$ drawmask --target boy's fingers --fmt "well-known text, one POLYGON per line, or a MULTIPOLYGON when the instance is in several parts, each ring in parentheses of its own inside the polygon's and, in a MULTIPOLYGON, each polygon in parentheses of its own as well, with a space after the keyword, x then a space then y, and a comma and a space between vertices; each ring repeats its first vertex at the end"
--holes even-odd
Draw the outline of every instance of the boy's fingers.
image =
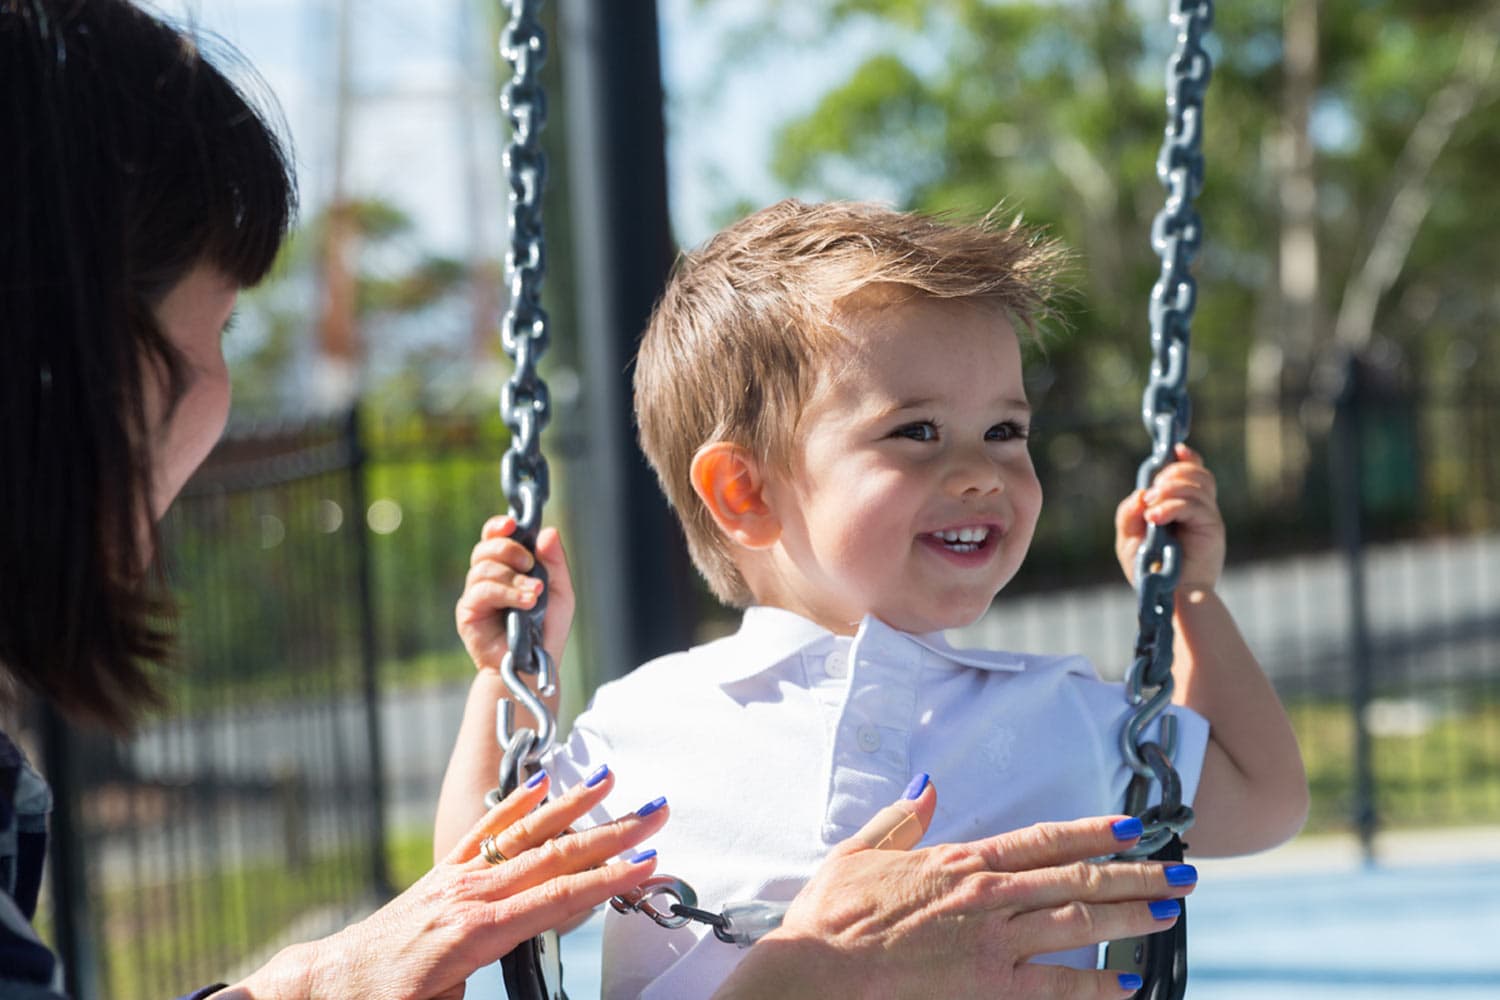
POLYGON ((559 532, 554 527, 543 528, 538 537, 537 556, 547 571, 552 592, 552 599, 571 598, 572 592, 570 572, 559 532))
POLYGON ((471 588, 482 582, 493 582, 517 591, 540 593, 546 585, 539 579, 518 571, 512 567, 494 562, 486 561, 471 567, 466 577, 465 584, 466 588, 471 588))
POLYGON ((1162 470, 1145 495, 1147 502, 1160 495, 1171 493, 1197 492, 1213 498, 1217 493, 1216 480, 1211 471, 1202 466, 1179 465, 1162 470))
POLYGON ((540 591, 523 590, 517 587, 491 580, 476 580, 468 584, 458 606, 457 621, 463 625, 486 619, 505 609, 515 607, 531 607, 540 591))
POLYGON ((1146 506, 1143 490, 1135 490, 1123 499, 1117 507, 1115 519, 1115 525, 1117 532, 1129 535, 1136 535, 1144 532, 1138 523, 1144 513, 1146 506))
POLYGON ((496 515, 486 520, 481 531, 481 539, 487 539, 508 536, 515 532, 517 525, 514 517, 507 513, 506 514, 496 515))
POLYGON ((564 652, 570 629, 575 602, 570 573, 560 535, 555 528, 547 527, 538 534, 537 556, 548 572, 548 612, 543 623, 543 643, 554 659, 560 661, 564 652))
POLYGON ((470 566, 475 566, 485 562, 493 562, 505 565, 522 572, 529 571, 535 563, 534 557, 524 546, 510 538, 503 537, 485 538, 476 544, 471 551, 470 566))

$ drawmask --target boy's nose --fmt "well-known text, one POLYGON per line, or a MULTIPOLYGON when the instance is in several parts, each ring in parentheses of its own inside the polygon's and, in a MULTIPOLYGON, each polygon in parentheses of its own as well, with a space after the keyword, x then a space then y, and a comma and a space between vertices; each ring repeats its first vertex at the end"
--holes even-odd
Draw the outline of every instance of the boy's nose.
POLYGON ((950 493, 957 496, 984 495, 1001 492, 1003 488, 1003 481, 996 464, 984 451, 977 449, 967 449, 955 454, 947 475, 947 488, 950 493))

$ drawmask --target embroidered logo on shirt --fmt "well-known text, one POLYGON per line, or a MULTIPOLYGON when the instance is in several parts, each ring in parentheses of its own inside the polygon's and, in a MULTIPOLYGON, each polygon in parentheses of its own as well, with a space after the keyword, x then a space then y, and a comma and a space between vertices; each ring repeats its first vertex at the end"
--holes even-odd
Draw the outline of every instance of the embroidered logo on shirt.
POLYGON ((997 727, 988 734, 980 751, 990 767, 995 770, 1006 770, 1011 766, 1014 746, 1017 738, 1015 731, 1008 727, 997 727))

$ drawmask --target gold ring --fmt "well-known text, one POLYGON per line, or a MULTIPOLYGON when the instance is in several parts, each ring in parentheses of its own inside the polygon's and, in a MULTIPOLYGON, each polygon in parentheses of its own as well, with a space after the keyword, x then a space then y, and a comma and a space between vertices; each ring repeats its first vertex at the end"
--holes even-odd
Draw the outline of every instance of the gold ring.
POLYGON ((480 845, 480 854, 489 865, 498 865, 509 860, 499 849, 493 835, 484 838, 480 845))

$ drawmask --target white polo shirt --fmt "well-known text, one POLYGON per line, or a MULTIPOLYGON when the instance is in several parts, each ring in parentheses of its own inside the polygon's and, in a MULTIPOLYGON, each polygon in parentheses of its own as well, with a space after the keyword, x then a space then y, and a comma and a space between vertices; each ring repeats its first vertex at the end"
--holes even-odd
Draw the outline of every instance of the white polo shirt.
MULTIPOLYGON (((735 635, 645 664, 627 677, 603 686, 546 766, 559 786, 572 785, 604 763, 616 772, 617 786, 605 808, 620 816, 664 794, 673 817, 649 845, 659 850, 659 869, 694 886, 701 907, 715 911, 730 900, 791 900, 833 845, 853 834, 879 809, 898 799, 914 774, 928 771, 938 790, 937 812, 923 844, 967 841, 1033 824, 1120 812, 1130 774, 1116 746, 1127 708, 1121 685, 1102 682, 1084 658, 955 650, 939 634, 911 635, 866 618, 855 636, 842 638, 786 610, 752 607, 735 635)), ((609 913, 604 933, 604 998, 706 998, 745 954, 696 924, 668 931, 642 915, 609 913)), ((1189 710, 1177 709, 1180 735, 1176 759, 1186 803, 1195 796, 1208 736, 1207 721, 1189 710)), ((1092 969, 1097 952, 1090 947, 1048 959, 1092 969)))

